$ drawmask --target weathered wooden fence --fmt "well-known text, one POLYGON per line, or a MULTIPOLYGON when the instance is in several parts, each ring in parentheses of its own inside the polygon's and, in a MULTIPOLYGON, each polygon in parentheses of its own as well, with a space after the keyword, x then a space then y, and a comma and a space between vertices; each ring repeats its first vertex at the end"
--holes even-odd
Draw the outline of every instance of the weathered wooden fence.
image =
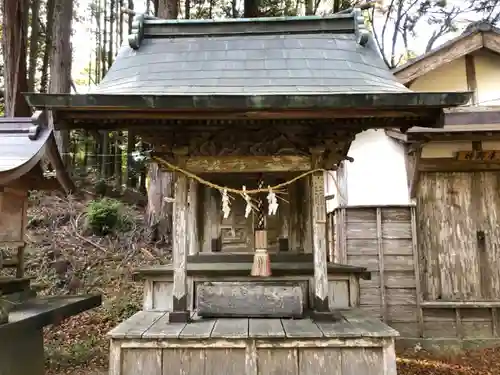
MULTIPOLYGON (((424 218, 418 216, 417 207, 409 205, 376 207, 366 206, 337 208, 329 215, 330 259, 337 262, 366 267, 373 273, 370 281, 361 280, 359 304, 362 309, 379 318, 401 333, 400 345, 426 344, 430 347, 445 349, 475 345, 479 343, 493 344, 500 343, 499 321, 497 310, 500 305, 500 299, 492 300, 479 300, 473 297, 452 300, 440 298, 430 298, 423 288, 433 280, 427 269, 438 266, 443 276, 455 272, 450 262, 441 262, 436 265, 429 264, 436 258, 428 256, 434 252, 439 253, 439 249, 426 242, 420 245, 418 241, 424 230, 438 231, 440 227, 449 223, 432 223, 433 227, 429 228, 424 218)), ((469 257, 471 255, 460 253, 472 249, 466 246, 455 249, 455 257, 469 257)))

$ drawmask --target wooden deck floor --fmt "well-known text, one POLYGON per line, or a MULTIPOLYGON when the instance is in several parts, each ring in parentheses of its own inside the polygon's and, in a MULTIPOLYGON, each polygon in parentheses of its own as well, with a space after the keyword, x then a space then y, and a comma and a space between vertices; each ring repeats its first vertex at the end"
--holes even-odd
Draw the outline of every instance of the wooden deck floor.
POLYGON ((208 319, 198 318, 193 314, 193 321, 188 323, 168 323, 168 312, 142 311, 137 313, 110 331, 109 336, 114 339, 150 339, 154 340, 163 339, 260 339, 286 339, 357 338, 355 337, 390 338, 398 336, 398 332, 374 318, 370 317, 358 310, 346 310, 341 312, 343 319, 337 322, 315 322, 310 319, 286 319, 230 318, 208 319))

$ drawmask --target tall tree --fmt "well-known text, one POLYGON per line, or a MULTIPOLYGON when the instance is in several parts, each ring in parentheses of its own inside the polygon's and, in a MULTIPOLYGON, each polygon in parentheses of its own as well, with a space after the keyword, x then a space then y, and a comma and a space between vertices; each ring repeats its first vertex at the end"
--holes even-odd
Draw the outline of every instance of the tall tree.
POLYGON ((35 91, 35 75, 37 70, 38 56, 39 47, 40 27, 39 17, 40 5, 40 0, 31 0, 31 20, 30 25, 31 31, 29 49, 29 60, 28 83, 28 91, 33 92, 35 91))
POLYGON ((421 27, 432 26, 433 32, 427 42, 426 51, 431 51, 438 39, 449 33, 457 30, 456 22, 458 17, 471 9, 467 2, 451 3, 441 0, 389 0, 386 6, 373 6, 369 14, 369 20, 374 30, 375 39, 387 65, 392 68, 405 61, 412 52, 410 46, 411 42, 417 35, 418 31, 421 27))
POLYGON ((53 19, 55 0, 46 0, 46 19, 45 36, 43 57, 41 73, 40 92, 48 92, 49 71, 49 67, 51 54, 52 44, 52 37, 53 19))
POLYGON ((177 18, 179 14, 178 1, 176 0, 158 0, 157 3, 158 9, 157 7, 157 12, 156 12, 159 18, 168 19, 177 19, 177 18))
POLYGON ((3 33, 2 46, 4 62, 4 79, 5 91, 4 96, 5 116, 11 117, 20 116, 30 116, 31 112, 30 108, 22 95, 28 89, 27 80, 26 53, 27 47, 26 35, 27 31, 28 9, 28 4, 27 0, 20 0, 16 1, 8 0, 3 0, 2 4, 3 26, 3 33))
MULTIPOLYGON (((72 26, 73 10, 73 1, 61 0, 54 0, 54 17, 52 32, 52 43, 49 93, 70 93, 71 85, 72 51, 70 42, 72 26)), ((56 133, 56 139, 59 150, 63 156, 63 160, 67 166, 71 159, 68 154, 69 146, 69 131, 60 131, 56 133)))
POLYGON ((244 9, 243 16, 246 18, 252 18, 259 17, 259 0, 244 0, 244 9))
MULTIPOLYGON (((149 185, 147 190, 148 196, 148 202, 146 214, 146 218, 150 228, 152 229, 152 239, 159 240, 167 240, 171 232, 171 223, 172 213, 171 206, 166 202, 165 198, 172 196, 173 190, 173 175, 171 172, 163 171, 157 163, 150 163, 148 170, 149 185)), ((158 8, 154 10, 160 18, 171 19, 176 19, 178 16, 178 4, 177 0, 158 0, 158 8)))

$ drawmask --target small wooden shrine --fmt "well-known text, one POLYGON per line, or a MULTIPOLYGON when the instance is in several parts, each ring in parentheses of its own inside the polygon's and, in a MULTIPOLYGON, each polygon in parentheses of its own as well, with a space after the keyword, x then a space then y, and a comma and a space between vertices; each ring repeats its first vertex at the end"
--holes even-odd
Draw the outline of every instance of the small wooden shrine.
POLYGON ((324 176, 344 159, 355 134, 365 129, 397 127, 405 130, 412 126, 441 127, 443 108, 464 104, 469 98, 468 93, 414 93, 397 82, 385 66, 358 9, 327 17, 311 17, 215 21, 166 21, 137 16, 129 43, 122 48, 109 72, 94 93, 83 95, 26 94, 32 106, 52 110, 58 127, 69 129, 133 129, 155 147, 152 161, 175 175, 174 197, 166 196, 166 204, 173 204, 173 264, 137 270, 135 276, 145 284, 143 310, 111 331, 110 374, 237 374, 396 374, 394 339, 398 332, 359 311, 359 278, 370 278, 365 268, 328 262, 324 176))
POLYGON ((45 112, 38 112, 31 118, 0 118, 0 272, 15 267, 15 275, 9 276, 4 271, 0 276, 0 374, 17 375, 31 374, 36 375, 43 375, 45 371, 43 336, 43 327, 60 321, 65 318, 100 305, 101 296, 93 296, 37 297, 30 285, 30 278, 24 275, 25 229, 27 225, 27 210, 29 191, 34 190, 53 190, 62 189, 67 192, 74 191, 74 185, 65 170, 57 148, 53 132, 47 127, 45 112), (56 178, 46 178, 44 165, 49 162, 56 172, 56 178), (29 360, 19 357, 29 352, 29 360))

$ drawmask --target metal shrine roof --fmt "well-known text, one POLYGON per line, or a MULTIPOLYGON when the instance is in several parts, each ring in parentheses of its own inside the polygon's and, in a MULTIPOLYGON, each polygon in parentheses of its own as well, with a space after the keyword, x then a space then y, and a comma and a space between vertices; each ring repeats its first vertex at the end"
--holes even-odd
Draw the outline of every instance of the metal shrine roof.
POLYGON ((221 94, 355 93, 410 92, 407 88, 398 82, 383 61, 369 31, 364 27, 364 19, 358 10, 351 13, 320 17, 264 18, 256 19, 217 21, 173 21, 146 19, 142 15, 136 19, 129 43, 121 48, 114 63, 94 93, 109 94, 221 94))
MULTIPOLYGON (((4 186, 9 184, 29 173, 40 163, 43 157, 47 157, 57 171, 57 178, 62 186, 68 191, 75 188, 65 170, 59 155, 55 141, 53 130, 43 125, 36 122, 36 115, 34 118, 24 117, 12 118, 0 117, 0 186, 4 186)), ((29 187, 36 189, 36 186, 29 187)))
POLYGON ((325 17, 310 16, 301 17, 213 20, 169 20, 149 19, 143 15, 135 16, 132 32, 104 79, 93 91, 86 94, 59 94, 25 93, 25 98, 33 108, 52 110, 57 128, 78 128, 84 122, 96 127, 115 126, 126 120, 146 121, 146 116, 157 116, 159 121, 174 120, 236 118, 242 119, 325 118, 387 117, 415 117, 422 126, 439 126, 440 111, 444 108, 466 104, 472 94, 468 92, 413 92, 397 81, 384 63, 371 33, 366 29, 360 8, 325 17), (98 119, 109 119, 107 126, 98 119))

